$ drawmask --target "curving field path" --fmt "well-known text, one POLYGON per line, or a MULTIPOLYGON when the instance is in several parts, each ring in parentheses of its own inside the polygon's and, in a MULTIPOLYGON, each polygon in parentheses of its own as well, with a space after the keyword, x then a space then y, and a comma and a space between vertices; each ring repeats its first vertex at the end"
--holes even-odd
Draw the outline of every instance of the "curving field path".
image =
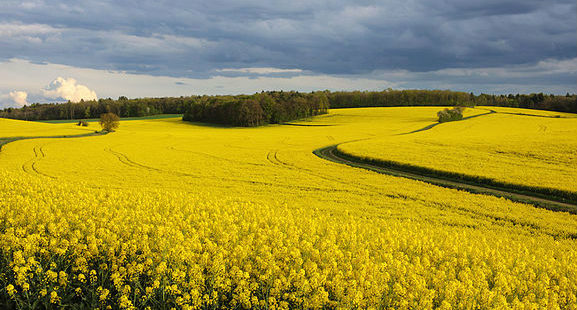
POLYGON ((563 211, 577 214, 577 204, 537 193, 526 190, 517 190, 503 186, 491 186, 470 181, 466 181, 461 178, 453 178, 415 171, 414 169, 403 168, 403 165, 399 164, 371 161, 340 152, 337 148, 339 144, 335 144, 314 150, 313 154, 323 159, 357 168, 360 168, 380 173, 417 180, 435 185, 463 190, 474 193, 487 194, 499 197, 503 197, 514 201, 533 204, 533 205, 556 211, 563 211))
POLYGON ((105 132, 94 132, 90 133, 74 135, 66 135, 44 136, 34 136, 16 137, 12 137, 4 138, 0 137, 0 150, 1 152, 3 146, 9 143, 20 140, 36 139, 49 138, 79 138, 93 136, 98 136, 108 134, 105 132))

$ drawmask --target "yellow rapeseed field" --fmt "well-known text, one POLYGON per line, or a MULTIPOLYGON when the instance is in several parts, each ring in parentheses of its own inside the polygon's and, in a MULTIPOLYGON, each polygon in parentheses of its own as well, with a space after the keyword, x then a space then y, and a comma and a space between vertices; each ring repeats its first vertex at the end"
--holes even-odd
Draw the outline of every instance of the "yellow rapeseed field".
POLYGON ((86 127, 74 126, 70 123, 66 124, 51 124, 36 122, 30 122, 0 118, 0 138, 21 137, 51 136, 66 135, 74 135, 90 133, 100 129, 95 122, 91 127, 86 127))
POLYGON ((387 135, 372 139, 341 144, 338 148, 342 152, 363 158, 376 159, 413 165, 441 171, 482 177, 505 183, 556 189, 577 193, 577 117, 571 114, 521 109, 490 107, 480 107, 473 110, 486 112, 490 109, 498 112, 462 121, 445 123, 426 130, 409 134, 387 135))
MULTIPOLYGON (((491 196, 479 195, 358 169, 320 159, 311 152, 322 146, 363 139, 373 139, 413 131, 431 124, 438 108, 381 108, 332 110, 329 114, 290 125, 274 125, 257 128, 233 128, 193 124, 174 119, 123 121, 117 131, 108 135, 71 139, 38 139, 18 141, 5 145, 0 153, 0 267, 1 303, 24 308, 57 308, 74 304, 92 308, 205 308, 251 308, 272 309, 307 308, 490 309, 577 309, 577 215, 541 209, 491 196)), ((489 120, 487 114, 461 122, 489 120)), ((469 116, 487 112, 471 110, 469 116)))

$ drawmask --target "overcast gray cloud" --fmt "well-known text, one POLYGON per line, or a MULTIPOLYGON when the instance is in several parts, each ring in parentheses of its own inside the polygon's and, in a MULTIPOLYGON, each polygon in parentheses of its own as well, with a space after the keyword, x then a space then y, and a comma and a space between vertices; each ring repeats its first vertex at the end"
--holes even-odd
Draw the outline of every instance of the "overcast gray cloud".
MULTIPOLYGON (((174 0, 170 1, 132 0, 2 0, 0 6, 0 60, 5 63, 11 59, 25 59, 35 63, 65 64, 74 67, 119 71, 145 75, 208 79, 215 76, 257 76, 288 77, 296 75, 324 75, 358 77, 378 76, 378 72, 405 71, 422 82, 423 88, 433 82, 425 78, 443 70, 493 68, 505 70, 535 66, 541 62, 567 62, 577 56, 577 5, 574 0, 543 1, 539 0, 454 0, 432 1, 425 0, 347 1, 342 0, 248 1, 219 0, 207 1, 174 0), (248 68, 270 68, 279 70, 260 71, 248 68)), ((490 74, 476 78, 472 91, 483 91, 501 80, 493 70, 490 74)), ((555 89, 576 85, 576 74, 571 72, 555 75, 555 89)), ((531 85, 551 85, 551 76, 531 72, 531 85)))

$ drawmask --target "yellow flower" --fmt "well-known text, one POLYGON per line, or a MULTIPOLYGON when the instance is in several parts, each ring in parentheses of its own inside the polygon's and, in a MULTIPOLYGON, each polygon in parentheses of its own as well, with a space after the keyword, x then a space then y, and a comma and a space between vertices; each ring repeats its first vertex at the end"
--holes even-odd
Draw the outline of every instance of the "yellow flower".
POLYGON ((64 271, 60 271, 58 274, 58 281, 59 285, 64 286, 66 286, 68 279, 67 280, 67 275, 64 271))
POLYGON ((51 270, 47 270, 45 274, 50 282, 57 282, 58 278, 58 273, 55 272, 51 270))
POLYGON ((14 298, 14 296, 17 292, 17 291, 13 285, 11 284, 10 284, 6 286, 6 290, 10 297, 13 298, 14 298))
POLYGON ((160 282, 158 280, 154 280, 153 285, 152 287, 155 288, 159 288, 160 286, 160 282))
POLYGON ((60 298, 57 293, 56 291, 52 291, 50 294, 50 303, 55 304, 59 303, 60 302, 60 298))
POLYGON ((93 283, 95 283, 96 282, 98 278, 97 276, 97 272, 95 270, 91 270, 89 274, 90 278, 90 282, 93 283))
POLYGON ((153 291, 153 288, 152 287, 148 287, 148 285, 145 289, 146 296, 147 295, 151 295, 153 291))
POLYGON ((107 299, 109 294, 109 290, 107 289, 102 289, 101 293, 100 294, 99 299, 102 303, 103 302, 107 299))
POLYGON ((132 303, 126 295, 122 295, 120 298, 120 308, 123 309, 129 309, 133 308, 133 304, 132 303))

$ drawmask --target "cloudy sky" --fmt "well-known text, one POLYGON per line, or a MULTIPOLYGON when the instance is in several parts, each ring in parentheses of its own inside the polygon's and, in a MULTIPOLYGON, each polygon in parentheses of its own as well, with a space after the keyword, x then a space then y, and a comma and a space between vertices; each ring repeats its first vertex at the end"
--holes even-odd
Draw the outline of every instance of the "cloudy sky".
POLYGON ((250 93, 263 90, 380 90, 389 88, 447 89, 489 93, 530 92, 563 93, 577 91, 577 5, 575 0, 387 0, 383 1, 305 0, 248 0, 243 1, 223 0, 199 1, 181 0, 0 0, 0 107, 17 106, 27 103, 125 96, 136 97, 250 93))

